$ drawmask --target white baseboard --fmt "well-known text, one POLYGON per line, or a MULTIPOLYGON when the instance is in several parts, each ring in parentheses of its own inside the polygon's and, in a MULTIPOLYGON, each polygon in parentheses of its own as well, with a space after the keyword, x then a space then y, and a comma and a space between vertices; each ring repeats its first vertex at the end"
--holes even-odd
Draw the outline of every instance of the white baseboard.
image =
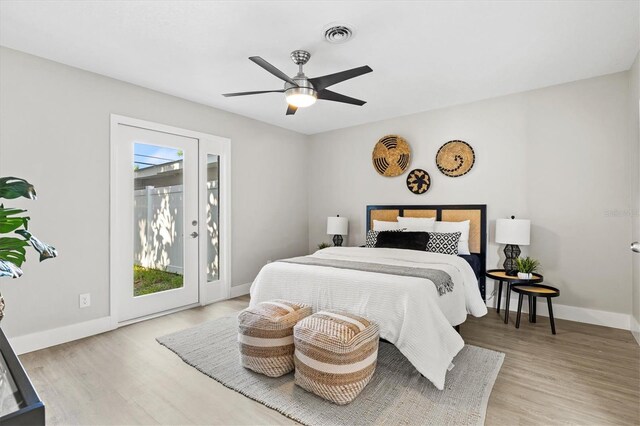
MULTIPOLYGON (((141 320, 137 319, 124 323, 119 323, 109 316, 57 328, 45 330, 25 335, 10 338, 9 340, 15 352, 19 355, 76 340, 116 329, 121 326, 141 320)), ((237 286, 231 287, 230 296, 232 298, 248 294, 252 283, 248 283, 237 286)), ((168 311, 157 314, 156 316, 165 315, 173 311, 168 311)), ((181 311, 184 307, 176 309, 181 311)), ((143 319, 149 319, 152 317, 146 317, 143 319)))
POLYGON ((631 331, 634 337, 640 346, 640 324, 636 318, 632 315, 630 317, 631 327, 631 331))
POLYGON ((236 286, 232 286, 230 290, 230 298, 233 298, 248 294, 249 294, 252 283, 247 283, 239 285, 236 286))
MULTIPOLYGON (((558 304, 553 301, 554 318, 558 319, 562 319, 591 324, 621 329, 627 330, 631 330, 631 320, 632 316, 625 314, 558 304)), ((537 314, 543 316, 548 317, 548 311, 546 299, 539 298, 537 304, 537 314)), ((517 294, 512 293, 510 301, 510 311, 517 312, 518 296, 517 294)), ((523 300, 522 312, 528 312, 528 302, 526 296, 523 300)), ((495 308, 497 301, 497 296, 494 301, 493 297, 486 305, 495 308)), ((504 297, 501 303, 501 309, 505 308, 505 302, 504 297)))
MULTIPOLYGON (((19 355, 94 335, 115 329, 119 325, 109 317, 103 317, 93 320, 20 336, 9 339, 14 351, 19 355)), ((557 304, 553 304, 555 318, 617 328, 631 331, 640 345, 640 323, 631 315, 589 309, 557 304)), ((247 283, 231 287, 231 298, 237 297, 248 294, 252 283, 247 283)), ((538 302, 537 309, 537 315, 548 316, 546 301, 538 302)), ((510 303, 510 311, 517 311, 517 297, 512 296, 510 303)), ((495 298, 491 298, 487 306, 495 307, 495 298)), ((524 300, 523 305, 523 312, 528 312, 528 304, 524 300)), ((500 307, 504 308, 504 301, 500 307)))
POLYGON ((111 317, 103 317, 97 319, 33 333, 8 339, 14 350, 18 355, 57 345, 79 339, 98 334, 115 329, 116 327, 111 317))

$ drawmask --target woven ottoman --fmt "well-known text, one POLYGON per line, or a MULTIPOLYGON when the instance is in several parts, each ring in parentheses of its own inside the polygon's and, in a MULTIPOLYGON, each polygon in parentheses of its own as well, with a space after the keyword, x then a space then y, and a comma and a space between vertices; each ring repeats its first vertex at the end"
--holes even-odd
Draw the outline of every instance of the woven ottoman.
POLYGON ((312 313, 311 307, 307 305, 294 303, 282 300, 275 300, 260 303, 241 312, 238 317, 239 325, 239 331, 238 338, 241 362, 243 366, 256 372, 272 377, 278 377, 294 370, 293 356, 294 352, 293 335, 293 328, 295 324, 312 313))
POLYGON ((294 328, 295 360, 295 383, 306 390, 334 403, 340 405, 348 404, 355 399, 369 382, 375 370, 377 359, 379 332, 378 325, 366 319, 349 313, 321 311, 302 320, 294 328))

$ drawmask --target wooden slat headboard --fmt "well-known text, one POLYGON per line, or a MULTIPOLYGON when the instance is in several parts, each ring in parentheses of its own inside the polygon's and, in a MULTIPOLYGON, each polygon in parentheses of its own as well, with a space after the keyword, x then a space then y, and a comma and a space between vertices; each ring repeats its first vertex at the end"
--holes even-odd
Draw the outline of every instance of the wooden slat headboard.
POLYGON ((367 207, 367 231, 373 228, 373 220, 392 221, 397 221, 397 216, 406 217, 422 217, 427 218, 434 217, 439 221, 447 221, 456 222, 470 220, 470 225, 469 246, 471 254, 478 254, 481 259, 482 270, 479 279, 479 283, 480 289, 483 299, 485 299, 485 282, 486 262, 487 240, 487 222, 486 205, 371 205, 367 207))

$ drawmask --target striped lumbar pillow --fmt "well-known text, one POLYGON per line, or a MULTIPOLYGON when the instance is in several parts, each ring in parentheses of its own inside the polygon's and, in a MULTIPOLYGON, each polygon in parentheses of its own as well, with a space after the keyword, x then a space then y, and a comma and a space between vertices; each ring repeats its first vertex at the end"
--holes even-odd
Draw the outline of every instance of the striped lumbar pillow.
POLYGON ((275 300, 261 303, 246 309, 239 314, 239 332, 238 337, 241 362, 244 367, 271 377, 277 377, 290 372, 294 369, 293 355, 294 351, 293 336, 293 328, 295 324, 312 313, 311 306, 282 300, 275 300))
POLYGON ((371 379, 376 368, 379 335, 378 326, 366 319, 349 313, 322 311, 300 321, 294 328, 295 360, 295 383, 308 391, 337 404, 344 405, 354 400, 371 379))

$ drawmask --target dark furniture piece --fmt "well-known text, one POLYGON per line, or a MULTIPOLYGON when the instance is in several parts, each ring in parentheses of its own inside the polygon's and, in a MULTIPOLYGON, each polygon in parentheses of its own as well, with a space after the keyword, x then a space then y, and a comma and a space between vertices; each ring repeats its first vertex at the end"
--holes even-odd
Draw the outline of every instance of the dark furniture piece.
POLYGON ((434 218, 438 221, 449 221, 456 222, 470 220, 470 229, 469 242, 470 252, 480 257, 481 272, 478 276, 478 284, 482 298, 486 301, 486 285, 485 281, 487 242, 487 205, 472 205, 367 205, 367 211, 366 232, 373 228, 373 220, 396 221, 397 217, 434 218))
POLYGON ((45 412, 44 403, 40 400, 23 367, 10 345, 2 330, 0 328, 0 425, 9 426, 45 425, 45 412))
POLYGON ((523 296, 527 294, 529 305, 529 322, 536 323, 536 307, 537 297, 543 297, 547 299, 548 308, 552 334, 556 335, 555 323, 553 314, 551 298, 557 297, 561 294, 558 289, 547 285, 514 285, 511 289, 519 295, 517 315, 515 328, 519 328, 523 300, 523 296))
POLYGON ((534 273, 532 279, 521 279, 516 276, 507 275, 506 271, 503 269, 493 269, 486 272, 486 277, 499 282, 497 304, 497 312, 500 313, 500 309, 502 294, 502 289, 503 283, 507 283, 505 306, 505 316, 504 323, 508 325, 509 316, 510 298, 511 286, 519 284, 525 285, 538 284, 543 282, 543 276, 539 274, 534 273))
POLYGON ((512 244, 506 244, 503 251, 505 255, 505 260, 503 264, 504 270, 511 276, 517 275, 517 266, 516 259, 521 255, 521 250, 518 245, 512 244))

